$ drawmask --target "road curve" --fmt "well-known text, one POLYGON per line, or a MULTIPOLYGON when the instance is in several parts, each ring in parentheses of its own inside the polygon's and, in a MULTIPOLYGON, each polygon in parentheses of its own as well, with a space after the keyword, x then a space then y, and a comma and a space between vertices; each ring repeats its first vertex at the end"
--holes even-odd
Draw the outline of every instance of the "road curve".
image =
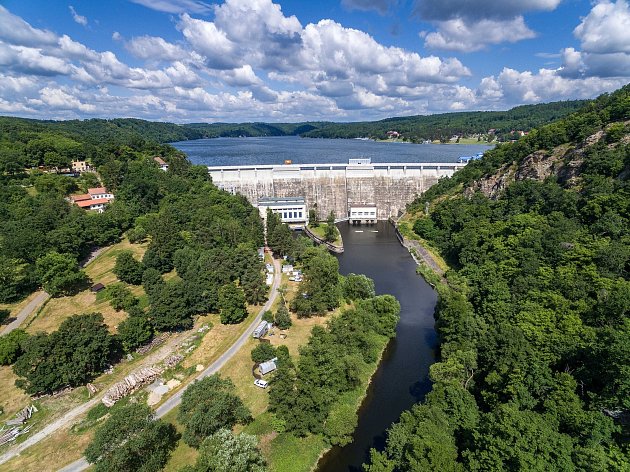
POLYGON ((15 319, 4 328, 1 335, 4 335, 9 333, 20 326, 25 319, 38 309, 50 298, 49 294, 42 290, 38 292, 36 296, 17 314, 15 319))
MULTIPOLYGON (((37 310, 50 298, 49 294, 42 290, 37 293, 37 294, 16 316, 16 318, 4 328, 1 334, 5 335, 18 328, 26 318, 28 318, 33 312, 37 310)), ((112 246, 107 247, 99 248, 93 251, 80 265, 83 268, 95 260, 103 252, 112 246)))
MULTIPOLYGON (((259 313, 233 345, 216 360, 197 376, 194 381, 200 380, 217 372, 240 350, 250 337, 252 332, 261 320, 265 311, 270 310, 277 296, 281 280, 281 265, 278 259, 273 259, 274 271, 274 278, 268 301, 264 304, 259 313)), ((180 390, 158 407, 155 413, 158 418, 163 417, 181 403, 181 398, 187 387, 180 390)), ((59 470, 59 472, 79 472, 85 470, 90 466, 84 457, 59 470)), ((190 382, 187 386, 191 385, 194 382, 190 382)))

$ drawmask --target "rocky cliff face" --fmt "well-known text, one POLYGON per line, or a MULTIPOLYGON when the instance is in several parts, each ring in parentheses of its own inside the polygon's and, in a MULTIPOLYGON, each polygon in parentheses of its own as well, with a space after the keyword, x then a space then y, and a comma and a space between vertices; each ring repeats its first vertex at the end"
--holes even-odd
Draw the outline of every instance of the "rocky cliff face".
MULTIPOLYGON (((557 147, 551 152, 545 150, 537 151, 529 155, 519 164, 515 162, 502 166, 495 174, 483 178, 476 181, 464 191, 464 195, 471 197, 475 192, 480 191, 489 198, 496 199, 506 187, 515 181, 534 180, 542 181, 553 175, 557 176, 560 183, 569 186, 574 186, 578 183, 585 152, 591 146, 599 142, 605 135, 605 131, 599 131, 585 140, 580 146, 562 145, 557 147)), ((621 139, 620 143, 624 144, 626 140, 630 140, 630 134, 621 139)))

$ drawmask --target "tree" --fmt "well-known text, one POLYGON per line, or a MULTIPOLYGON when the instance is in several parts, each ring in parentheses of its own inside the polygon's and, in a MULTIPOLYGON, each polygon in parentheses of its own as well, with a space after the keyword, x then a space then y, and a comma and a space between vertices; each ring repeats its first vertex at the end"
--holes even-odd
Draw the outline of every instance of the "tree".
POLYGON ((188 302, 185 283, 181 280, 165 282, 162 286, 157 287, 155 292, 150 296, 151 304, 147 315, 148 319, 156 331, 171 331, 190 328, 193 323, 192 317, 194 313, 192 308, 188 302))
POLYGON ((367 299, 375 296, 375 288, 373 280, 362 274, 358 275, 350 273, 343 280, 343 294, 346 299, 351 300, 367 299))
POLYGON ((236 435, 227 429, 220 429, 203 440, 199 449, 199 454, 195 465, 187 467, 183 472, 263 472, 267 470, 263 456, 258 448, 256 436, 243 433, 236 435))
POLYGON ((309 224, 314 227, 318 227, 319 225, 319 220, 317 214, 317 210, 314 208, 310 208, 309 211, 309 224))
POLYGON ((4 256, 0 254, 0 302, 6 303, 17 299, 25 293, 29 288, 30 283, 29 278, 29 268, 27 263, 23 260, 4 256))
POLYGON ((304 260, 304 272, 305 278, 300 284, 298 292, 304 295, 295 297, 293 301, 293 309, 297 312, 298 316, 310 316, 316 314, 323 314, 339 306, 341 295, 341 289, 339 281, 339 264, 337 259, 322 249, 314 248, 310 253, 308 258, 304 260))
POLYGON ((267 287, 260 267, 254 266, 246 269, 240 280, 240 284, 244 292, 246 299, 249 304, 257 305, 263 303, 267 298, 267 287))
POLYGON ((278 359, 277 364, 277 368, 271 381, 269 395, 269 405, 270 411, 274 412, 276 416, 288 422, 296 412, 294 408, 297 394, 296 387, 296 378, 295 367, 290 357, 287 346, 282 345, 277 348, 276 353, 278 359))
POLYGON ((30 337, 26 332, 20 329, 16 329, 7 334, 0 336, 0 365, 9 365, 14 363, 24 352, 25 347, 30 337))
POLYGON ((125 406, 113 408, 109 417, 96 431, 93 439, 85 450, 85 456, 88 462, 95 465, 95 471, 99 472, 118 471, 129 471, 156 472, 162 470, 176 446, 178 435, 174 426, 166 422, 155 418, 150 408, 145 405, 134 403, 125 406))
POLYGON ((89 279, 85 273, 79 267, 75 258, 68 254, 62 254, 52 251, 37 260, 36 266, 37 270, 37 274, 45 290, 52 296, 57 296, 72 293, 88 283, 89 279))
POLYGON ((251 354, 252 361, 258 364, 269 360, 275 357, 276 353, 276 349, 269 343, 265 342, 261 342, 252 349, 251 354))
POLYGON ((231 380, 221 378, 217 373, 194 383, 184 391, 178 416, 178 420, 184 427, 183 440, 192 447, 199 447, 203 439, 223 428, 230 428, 238 423, 243 424, 250 420, 251 415, 240 399, 234 392, 235 387, 231 380))
POLYGON ((131 251, 122 251, 116 258, 116 262, 112 272, 122 281, 134 285, 141 285, 144 271, 144 265, 135 259, 131 251))
POLYGON ((338 231, 335 225, 335 217, 332 209, 327 218, 327 225, 325 229, 325 240, 328 242, 333 242, 337 239, 338 235, 338 231))
POLYGON ((130 316, 118 326, 118 334, 122 343, 124 350, 130 352, 147 343, 153 337, 153 330, 151 325, 147 319, 143 316, 130 316))
POLYGON ((219 288, 219 303, 221 322, 224 324, 238 324, 248 317, 246 302, 244 294, 242 289, 238 287, 233 283, 229 283, 219 288))
POLYGON ((152 268, 148 268, 143 272, 142 284, 145 292, 148 296, 151 303, 154 298, 159 294, 165 285, 165 282, 161 274, 157 269, 152 268))
POLYGON ((292 327, 292 321, 288 310, 284 302, 284 299, 282 299, 277 311, 275 315, 275 323, 277 327, 284 330, 292 327))
POLYGON ((122 283, 115 283, 108 286, 105 290, 106 295, 110 298, 110 302, 113 308, 118 311, 124 310, 128 312, 140 303, 139 302, 138 298, 136 298, 128 287, 122 283))
POLYGON ((24 352, 14 364, 13 371, 20 377, 15 384, 30 394, 51 393, 66 386, 75 387, 89 382, 109 365, 113 351, 113 339, 99 312, 91 314, 74 315, 62 322, 58 330, 49 334, 41 333, 32 336, 23 348, 24 352))
POLYGON ((282 257, 291 254, 293 247, 293 237, 290 229, 285 223, 280 223, 272 227, 274 229, 267 235, 268 245, 275 254, 282 257))

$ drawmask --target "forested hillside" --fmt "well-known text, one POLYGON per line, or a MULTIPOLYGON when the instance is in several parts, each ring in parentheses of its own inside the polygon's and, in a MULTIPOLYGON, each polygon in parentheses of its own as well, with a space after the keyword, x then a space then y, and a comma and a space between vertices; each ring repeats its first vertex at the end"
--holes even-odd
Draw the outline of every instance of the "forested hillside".
POLYGON ((439 287, 440 300, 435 314, 440 340, 441 360, 429 369, 434 388, 423 403, 412 408, 390 429, 385 452, 373 452, 368 471, 417 470, 464 471, 626 471, 630 469, 630 249, 630 85, 612 94, 602 96, 567 118, 541 128, 516 143, 501 146, 424 193, 409 209, 418 216, 413 230, 444 256, 451 268, 446 277, 448 284, 439 287))
POLYGON ((486 135, 490 129, 494 129, 494 136, 502 137, 513 130, 529 131, 531 129, 566 116, 584 105, 585 101, 567 101, 543 104, 520 106, 507 111, 489 112, 465 112, 392 118, 374 122, 342 123, 332 123, 315 130, 301 134, 306 137, 331 138, 345 138, 368 137, 376 139, 386 139, 388 131, 397 131, 407 140, 420 143, 424 140, 439 140, 446 141, 454 135, 463 136, 469 136, 477 134, 486 135))
POLYGON ((204 123, 176 124, 164 122, 153 122, 132 118, 55 121, 47 121, 6 117, 0 117, 0 139, 5 142, 4 148, 0 148, 0 166, 7 166, 6 161, 16 158, 13 154, 7 155, 6 141, 25 141, 29 136, 40 138, 48 134, 60 136, 92 146, 99 147, 104 143, 137 146, 144 142, 162 143, 205 138, 231 137, 291 136, 322 138, 342 138, 371 137, 377 139, 385 139, 387 131, 396 130, 409 140, 414 141, 447 139, 454 135, 486 134, 489 129, 496 129, 496 135, 500 136, 513 130, 525 131, 565 116, 582 106, 583 101, 569 101, 517 107, 504 112, 468 112, 394 118, 373 122, 343 123, 316 122, 280 123, 204 123))

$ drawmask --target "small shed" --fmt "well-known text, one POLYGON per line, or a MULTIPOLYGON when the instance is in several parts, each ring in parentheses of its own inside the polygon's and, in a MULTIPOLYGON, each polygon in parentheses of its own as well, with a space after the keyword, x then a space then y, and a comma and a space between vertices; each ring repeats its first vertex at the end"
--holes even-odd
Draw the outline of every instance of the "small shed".
POLYGON ((259 370, 260 374, 264 376, 264 375, 277 369, 276 363, 277 359, 278 358, 274 358, 270 360, 265 362, 264 362, 259 365, 259 370))
POLYGON ((93 285, 90 290, 94 293, 97 293, 104 289, 105 289, 105 285, 101 283, 96 283, 98 284, 93 285))

